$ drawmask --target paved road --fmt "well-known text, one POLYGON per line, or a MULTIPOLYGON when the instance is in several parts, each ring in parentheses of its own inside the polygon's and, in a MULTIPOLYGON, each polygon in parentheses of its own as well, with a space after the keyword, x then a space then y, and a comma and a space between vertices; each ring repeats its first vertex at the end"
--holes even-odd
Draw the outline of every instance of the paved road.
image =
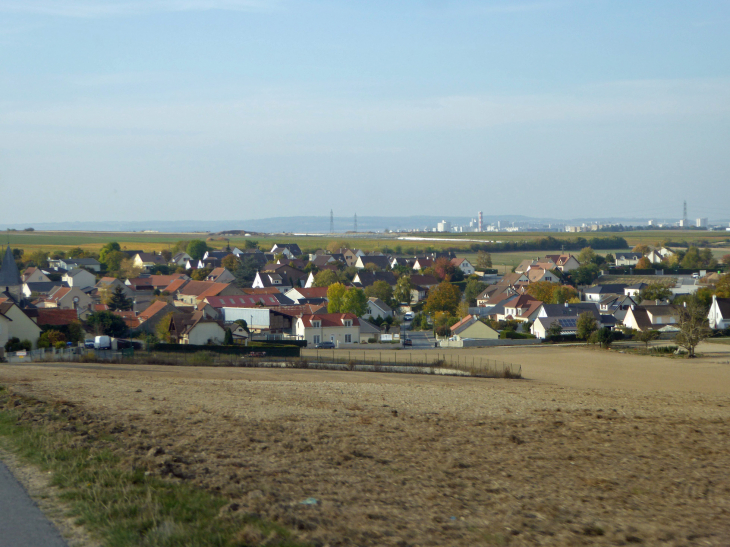
POLYGON ((413 349, 419 349, 421 350, 425 349, 434 348, 434 344, 435 340, 430 337, 431 333, 430 331, 409 331, 408 337, 412 339, 413 343, 413 349))
POLYGON ((54 526, 43 514, 4 464, 0 461, 0 547, 68 547, 54 526))

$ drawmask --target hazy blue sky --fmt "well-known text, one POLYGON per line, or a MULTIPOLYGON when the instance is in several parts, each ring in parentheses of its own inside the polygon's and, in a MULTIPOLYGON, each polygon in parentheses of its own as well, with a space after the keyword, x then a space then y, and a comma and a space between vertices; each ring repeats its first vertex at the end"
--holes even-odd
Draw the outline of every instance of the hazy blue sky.
POLYGON ((690 216, 730 217, 730 1, 527 0, 354 2, 277 0, 0 0, 0 195, 3 223, 77 220, 234 219, 289 215, 378 215, 462 215, 506 213, 556 217, 617 216, 680 217, 682 200, 687 198, 690 216))

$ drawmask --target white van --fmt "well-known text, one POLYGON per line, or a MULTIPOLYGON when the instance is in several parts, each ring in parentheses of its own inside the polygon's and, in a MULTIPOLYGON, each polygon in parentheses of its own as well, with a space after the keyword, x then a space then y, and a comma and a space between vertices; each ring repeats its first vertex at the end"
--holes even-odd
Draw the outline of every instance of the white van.
POLYGON ((112 350, 112 342, 110 336, 96 336, 94 340, 94 349, 99 350, 112 350))

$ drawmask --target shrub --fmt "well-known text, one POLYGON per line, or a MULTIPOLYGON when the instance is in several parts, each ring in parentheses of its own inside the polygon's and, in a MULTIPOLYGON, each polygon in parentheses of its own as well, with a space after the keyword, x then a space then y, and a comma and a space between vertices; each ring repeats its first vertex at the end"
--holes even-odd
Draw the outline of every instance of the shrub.
POLYGON ((15 352, 24 350, 29 351, 32 349, 32 342, 28 340, 20 340, 16 337, 12 337, 5 345, 5 350, 8 352, 15 352))
POLYGON ((670 345, 668 346, 664 346, 652 347, 650 350, 651 352, 661 354, 673 354, 677 351, 678 347, 678 346, 674 345, 670 345))
POLYGON ((535 339, 536 337, 529 333, 523 333, 510 330, 505 330, 500 333, 499 338, 502 339, 535 339))
POLYGON ((61 341, 59 341, 54 344, 55 349, 62 350, 66 348, 66 343, 61 341))

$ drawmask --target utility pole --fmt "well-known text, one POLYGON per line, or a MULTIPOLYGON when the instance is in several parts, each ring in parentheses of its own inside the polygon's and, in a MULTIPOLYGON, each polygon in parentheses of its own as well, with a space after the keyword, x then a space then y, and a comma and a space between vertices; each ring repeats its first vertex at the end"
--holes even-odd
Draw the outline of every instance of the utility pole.
POLYGON ((330 233, 334 233, 334 220, 333 211, 331 208, 330 215, 330 233))

